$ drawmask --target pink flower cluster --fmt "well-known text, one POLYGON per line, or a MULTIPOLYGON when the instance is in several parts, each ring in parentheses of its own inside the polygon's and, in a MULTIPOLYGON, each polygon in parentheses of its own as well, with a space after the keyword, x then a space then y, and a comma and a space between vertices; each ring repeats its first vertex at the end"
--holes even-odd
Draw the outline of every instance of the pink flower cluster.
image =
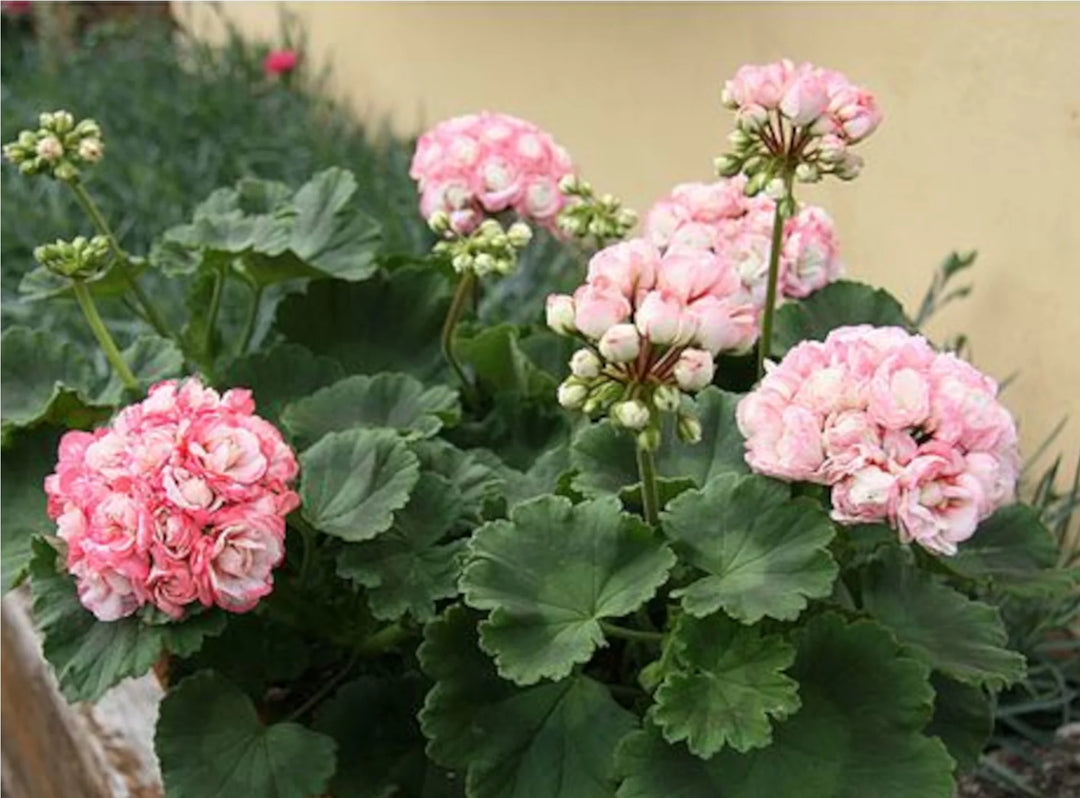
POLYGON ((67 545, 67 569, 76 577, 81 603, 103 622, 127 616, 149 602, 176 620, 182 617, 190 604, 215 605, 232 612, 248 612, 272 589, 272 571, 284 558, 285 516, 300 503, 297 494, 288 488, 299 467, 292 451, 274 426, 256 415, 250 391, 235 388, 220 395, 193 378, 180 383, 171 381, 155 384, 144 401, 123 409, 109 426, 90 432, 70 431, 61 440, 56 471, 45 480, 49 514, 57 523, 59 536, 67 545))
POLYGON ((523 219, 551 227, 565 201, 558 183, 574 170, 568 153, 548 134, 535 125, 507 114, 483 112, 444 120, 419 138, 409 175, 417 181, 421 195, 420 210, 426 220, 440 210, 449 214, 452 230, 465 235, 475 229, 485 215, 512 209, 523 219))
POLYGON ((887 522, 899 531, 902 542, 916 542, 931 551, 950 555, 974 533, 979 522, 1013 498, 1019 465, 1016 428, 1009 412, 997 400, 995 382, 952 354, 935 352, 925 339, 895 327, 878 328, 863 326, 837 328, 823 342, 805 341, 793 348, 738 405, 737 423, 746 440, 746 460, 755 471, 788 480, 817 483, 832 486, 833 518, 844 523, 887 522))
POLYGON ((263 62, 263 67, 264 73, 268 76, 277 76, 290 73, 295 70, 299 62, 299 55, 295 50, 289 49, 280 49, 269 52, 263 62))
MULTIPOLYGON (((645 236, 657 247, 710 249, 732 265, 758 309, 764 307, 775 203, 763 195, 750 199, 743 194, 747 178, 739 176, 713 183, 686 183, 677 186, 650 209, 645 218, 645 236)), ((803 206, 795 215, 784 222, 777 296, 803 298, 838 278, 843 270, 834 223, 826 211, 817 206, 803 206)))
POLYGON ((853 84, 840 72, 803 63, 797 66, 787 59, 764 65, 743 65, 732 79, 726 82, 723 92, 724 104, 737 111, 738 117, 753 127, 764 123, 770 112, 778 112, 795 127, 810 127, 815 134, 833 137, 844 146, 861 141, 873 132, 881 122, 882 116, 874 96, 869 92, 853 84))
MULTIPOLYGON (((647 341, 653 355, 660 355, 659 347, 698 347, 706 352, 684 349, 682 359, 708 360, 708 384, 712 376, 712 356, 722 351, 749 349, 756 336, 757 313, 732 265, 709 250, 674 246, 662 252, 650 242, 639 238, 611 245, 594 255, 589 263, 586 281, 573 295, 549 295, 547 302, 548 324, 559 333, 579 333, 599 343, 599 352, 612 362, 627 362, 637 359, 647 341)), ((668 368, 677 363, 669 358, 668 368)))

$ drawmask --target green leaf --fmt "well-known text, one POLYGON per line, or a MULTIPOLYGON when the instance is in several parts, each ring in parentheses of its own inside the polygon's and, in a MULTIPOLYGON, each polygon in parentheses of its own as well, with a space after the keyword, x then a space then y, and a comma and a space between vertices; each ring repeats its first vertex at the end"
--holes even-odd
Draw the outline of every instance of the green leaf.
POLYGON ((43 653, 55 670, 62 692, 69 701, 94 701, 123 678, 144 675, 165 652, 188 657, 197 651, 205 637, 218 634, 224 629, 226 620, 223 612, 215 610, 200 613, 181 622, 151 624, 134 615, 112 622, 100 622, 79 602, 73 577, 61 570, 56 551, 44 541, 34 540, 30 569, 34 616, 44 637, 43 653))
MULTIPOLYGON (((56 274, 39 265, 24 275, 17 289, 25 301, 32 302, 63 297, 73 299, 74 293, 71 280, 56 274)), ((115 259, 107 269, 93 278, 82 281, 96 297, 112 297, 121 295, 130 290, 130 284, 116 264, 115 259)), ((144 260, 131 257, 129 272, 134 278, 146 269, 144 260)))
POLYGON ((373 541, 347 545, 339 555, 337 573, 367 588, 368 602, 374 617, 385 620, 396 620, 407 612, 422 624, 435 616, 435 601, 456 595, 465 543, 462 539, 439 545, 439 541, 454 525, 464 512, 464 501, 449 480, 431 473, 422 473, 407 506, 396 514, 392 528, 373 541))
POLYGON ((1029 597, 1067 590, 1074 582, 1068 573, 1057 568, 1058 548, 1053 534, 1041 523, 1038 513, 1033 507, 1018 503, 1001 508, 980 524, 976 532, 946 564, 953 570, 966 577, 987 582, 995 588, 1015 595, 1029 597))
POLYGON ((670 743, 686 740, 690 752, 707 760, 727 745, 741 752, 766 746, 772 741, 771 719, 782 720, 799 708, 796 682, 781 672, 794 662, 795 650, 779 636, 762 635, 760 628, 748 628, 719 614, 702 619, 682 615, 673 633, 676 656, 682 668, 667 675, 655 694, 656 703, 651 716, 670 743))
POLYGON ((335 743, 331 738, 294 723, 278 723, 267 726, 260 722, 255 707, 246 695, 228 681, 210 671, 202 671, 182 681, 168 693, 162 703, 155 736, 155 750, 160 762, 165 791, 172 798, 310 798, 323 793, 335 769, 335 743))
POLYGON ((775 313, 772 340, 772 355, 779 357, 801 340, 823 340, 831 330, 843 326, 865 324, 876 326, 897 326, 910 329, 912 325, 906 316, 900 303, 886 291, 853 281, 841 280, 826 286, 805 299, 783 305, 775 313))
POLYGON ((46 476, 52 472, 56 462, 59 442, 62 431, 51 427, 40 427, 31 431, 20 432, 15 437, 12 445, 0 450, 0 502, 2 506, 0 540, 2 547, 2 592, 9 590, 25 575, 32 555, 31 542, 33 537, 50 533, 54 526, 46 511, 47 503, 43 485, 46 476))
MULTIPOLYGON (((690 484, 702 487, 715 475, 727 473, 745 474, 749 471, 744 458, 744 441, 735 423, 735 412, 740 396, 710 386, 698 394, 696 408, 703 430, 702 442, 696 444, 685 444, 669 429, 665 435, 660 449, 655 457, 661 490, 673 498, 690 484)), ((637 496, 640 490, 634 438, 608 422, 586 426, 574 439, 571 451, 571 462, 578 472, 573 481, 574 488, 590 496, 615 493, 627 499, 637 496)))
POLYGON ((560 681, 521 689, 499 678, 489 658, 477 648, 474 616, 457 606, 425 628, 425 639, 417 654, 425 671, 436 683, 428 694, 420 717, 421 727, 429 739, 428 754, 443 766, 467 771, 467 794, 472 798, 613 798, 613 753, 619 740, 637 724, 634 716, 615 703, 603 686, 582 674, 560 681))
POLYGON ((68 427, 87 427, 107 416, 109 410, 94 403, 99 377, 93 365, 74 344, 44 330, 32 330, 18 326, 8 328, 0 338, 0 382, 3 386, 0 402, 0 412, 5 426, 26 427, 45 421, 68 427))
POLYGON ((809 498, 790 499, 789 486, 757 475, 724 474, 712 479, 703 489, 686 492, 675 499, 661 516, 662 526, 680 557, 705 572, 706 576, 671 594, 682 598, 683 609, 700 618, 721 610, 747 624, 758 622, 763 616, 792 621, 806 606, 808 599, 829 596, 838 569, 827 550, 835 530, 821 506, 809 498))
POLYGON ((817 616, 795 634, 797 657, 790 675, 798 682, 802 708, 775 728, 772 745, 743 754, 726 749, 706 761, 692 755, 683 745, 668 745, 654 727, 629 735, 616 756, 625 780, 618 792, 619 798, 759 798, 798 796, 829 798, 951 798, 953 763, 941 742, 920 733, 928 720, 933 696, 923 664, 901 657, 888 631, 867 620, 847 624, 836 615, 817 616))
POLYGON ((279 419, 286 405, 342 378, 345 372, 336 360, 323 356, 317 356, 301 345, 290 343, 281 343, 266 351, 246 356, 232 361, 221 382, 221 387, 246 387, 253 392, 259 414, 270 420, 279 419))
POLYGON ((404 434, 428 438, 436 435, 444 424, 453 424, 460 418, 461 413, 457 392, 442 384, 429 388, 407 374, 382 373, 374 376, 354 375, 337 382, 289 405, 282 413, 282 423, 299 440, 310 443, 330 432, 358 428, 389 428, 404 434))
POLYGON ((935 692, 934 715, 926 730, 926 734, 940 738, 956 762, 957 771, 961 773, 972 770, 977 764, 993 728, 993 718, 989 700, 982 689, 961 683, 936 674, 930 679, 935 692))
MULTIPOLYGON (((149 386, 159 381, 180 375, 184 366, 184 355, 172 340, 152 335, 145 335, 139 337, 121 353, 124 360, 131 369, 139 384, 140 399, 149 386)), ((108 382, 95 401, 102 404, 117 405, 122 404, 127 394, 127 390, 119 376, 111 370, 108 382)))
POLYGON ((1007 649, 1007 632, 996 609, 986 604, 971 600, 949 587, 934 576, 908 562, 900 549, 883 552, 880 559, 862 572, 862 602, 864 610, 892 630, 906 650, 935 669, 961 682, 985 686, 997 690, 1020 679, 1025 671, 1025 658, 1020 654, 1007 649))
POLYGON ((417 455, 422 470, 432 472, 447 479, 458 493, 462 504, 462 513, 474 520, 479 519, 486 503, 497 498, 504 491, 507 481, 507 470, 495 455, 483 449, 462 450, 441 439, 412 441, 409 448, 417 455))
POLYGON ((507 323, 492 327, 479 328, 470 336, 460 336, 456 344, 456 352, 461 359, 473 366, 479 381, 494 393, 512 393, 527 397, 554 394, 558 384, 556 378, 536 365, 522 349, 519 342, 521 332, 518 327, 507 323))
POLYGON ((559 679, 569 674, 575 664, 587 661, 604 640, 599 620, 628 614, 646 602, 664 582, 676 559, 669 549, 638 518, 622 512, 617 498, 609 497, 575 505, 563 497, 545 496, 513 507, 509 521, 493 521, 476 531, 469 545, 469 558, 460 583, 469 606, 492 612, 480 628, 482 648, 495 656, 500 675, 525 686, 544 678, 559 679))
POLYGON ((335 798, 387 798, 391 796, 407 796, 429 798, 451 794, 457 786, 454 776, 428 762, 424 752, 424 740, 416 718, 423 696, 423 683, 418 674, 411 673, 401 676, 381 676, 365 675, 341 687, 317 712, 313 726, 315 730, 334 739, 338 747, 338 766, 328 791, 335 798))
POLYGON ((315 528, 327 534, 353 542, 371 539, 391 526, 394 512, 404 506, 419 477, 418 459, 393 431, 354 429, 328 434, 300 455, 302 516, 315 528))
POLYGON ((316 354, 325 354, 339 361, 348 373, 406 372, 422 380, 432 380, 445 369, 439 346, 441 328, 449 306, 450 290, 446 278, 430 266, 398 268, 389 274, 380 274, 362 283, 350 284, 319 282, 309 285, 306 293, 288 296, 278 308, 276 328, 289 340, 303 345, 316 354))

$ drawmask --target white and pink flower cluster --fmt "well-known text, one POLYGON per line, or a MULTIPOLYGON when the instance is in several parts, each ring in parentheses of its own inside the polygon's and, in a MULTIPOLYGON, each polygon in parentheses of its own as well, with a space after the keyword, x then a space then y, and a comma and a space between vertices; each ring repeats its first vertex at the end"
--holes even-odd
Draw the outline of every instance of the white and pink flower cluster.
POLYGON ((506 114, 482 112, 449 119, 440 123, 420 137, 410 168, 410 176, 417 181, 421 195, 420 210, 426 220, 441 211, 449 215, 450 229, 459 234, 467 234, 477 227, 486 214, 494 214, 511 209, 524 220, 552 228, 565 199, 559 187, 560 180, 574 171, 568 153, 547 133, 534 124, 506 114))
POLYGON ((746 461, 756 471, 787 480, 831 485, 833 518, 844 523, 886 522, 899 530, 901 539, 942 554, 953 555, 959 543, 971 537, 980 521, 1013 498, 1019 465, 1016 428, 1011 415, 997 399, 996 382, 950 353, 936 353, 924 338, 894 327, 853 326, 835 329, 824 342, 804 341, 792 349, 778 365, 771 366, 758 388, 739 402, 737 422, 746 440, 746 461))
POLYGON ((189 604, 215 605, 232 612, 248 612, 272 589, 272 570, 284 559, 286 515, 300 503, 297 494, 288 487, 298 472, 296 457, 275 427, 254 414, 254 400, 246 389, 232 389, 221 395, 192 378, 182 382, 167 381, 152 386, 146 399, 121 411, 109 426, 92 432, 70 431, 62 438, 55 472, 45 479, 48 509, 67 548, 67 569, 76 577, 80 602, 102 621, 117 620, 150 603, 174 619, 182 618, 189 604))
MULTIPOLYGON (((712 183, 687 183, 679 185, 652 206, 645 218, 644 234, 656 247, 710 249, 733 266, 759 310, 765 303, 775 201, 761 195, 751 199, 745 196, 746 177, 738 176, 712 183)), ((779 266, 778 297, 803 298, 839 278, 843 271, 835 225, 828 213, 820 207, 805 205, 784 222, 779 266)))

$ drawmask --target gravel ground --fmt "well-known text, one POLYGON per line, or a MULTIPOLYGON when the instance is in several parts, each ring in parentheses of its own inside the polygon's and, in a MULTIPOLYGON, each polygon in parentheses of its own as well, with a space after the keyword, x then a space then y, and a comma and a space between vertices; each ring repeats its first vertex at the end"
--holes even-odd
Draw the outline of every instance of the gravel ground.
MULTIPOLYGON (((1080 798, 1080 723, 1060 728, 1054 746, 1043 749, 1032 748, 1031 752, 1039 764, 1033 764, 1019 757, 998 752, 992 755, 1015 772, 1021 775, 1036 790, 1034 794, 1049 798, 1080 798)), ((970 776, 962 780, 957 798, 1015 798, 1026 794, 1015 790, 1010 791, 987 779, 970 776)))

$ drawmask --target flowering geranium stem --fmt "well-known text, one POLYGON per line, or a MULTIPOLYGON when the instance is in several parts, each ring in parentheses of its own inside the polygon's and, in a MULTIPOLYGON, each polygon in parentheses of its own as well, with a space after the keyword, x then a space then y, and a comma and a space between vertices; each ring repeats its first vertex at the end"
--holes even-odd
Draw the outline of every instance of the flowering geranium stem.
POLYGON ((247 352, 256 326, 258 315, 261 305, 263 287, 260 285, 253 287, 251 302, 237 354, 241 356, 247 352))
POLYGON ((321 702, 350 672, 360 659, 360 651, 354 651, 343 668, 328 680, 311 696, 299 707, 286 718, 286 722, 294 721, 303 716, 321 702))
POLYGON ((215 273, 203 344, 203 352, 209 357, 212 349, 217 320, 219 313, 225 278, 225 267, 219 267, 215 273))
POLYGON ((456 326, 470 297, 475 276, 471 271, 466 270, 462 274, 452 299, 441 333, 441 346, 445 358, 461 383, 466 404, 475 405, 476 392, 474 387, 456 358, 453 349, 453 337, 456 326))
POLYGON ((105 325, 96 307, 90 291, 82 281, 76 280, 72 284, 75 296, 86 319, 94 335, 111 365, 126 388, 134 390, 138 389, 138 381, 124 360, 117 345, 105 325))
POLYGON ((654 460, 651 452, 639 444, 637 450, 637 462, 641 483, 643 512, 646 522, 652 526, 656 526, 658 522, 659 507, 654 460))
POLYGON ((785 193, 783 198, 776 201, 774 214, 767 281, 767 291, 763 311, 757 355, 757 375, 759 379, 764 375, 764 363, 770 352, 773 321, 776 301, 783 228, 785 217, 785 206, 791 202, 791 180, 789 176, 785 181, 785 193))
POLYGON ((127 255, 122 249, 116 236, 93 200, 80 182, 72 181, 68 183, 81 207, 91 220, 98 232, 107 238, 122 276, 135 297, 147 320, 160 336, 171 337, 165 321, 130 269, 130 262, 127 255))
POLYGON ((605 621, 601 621, 600 626, 605 635, 612 637, 619 638, 635 642, 654 643, 659 643, 663 640, 663 636, 660 632, 643 631, 624 627, 605 621))

